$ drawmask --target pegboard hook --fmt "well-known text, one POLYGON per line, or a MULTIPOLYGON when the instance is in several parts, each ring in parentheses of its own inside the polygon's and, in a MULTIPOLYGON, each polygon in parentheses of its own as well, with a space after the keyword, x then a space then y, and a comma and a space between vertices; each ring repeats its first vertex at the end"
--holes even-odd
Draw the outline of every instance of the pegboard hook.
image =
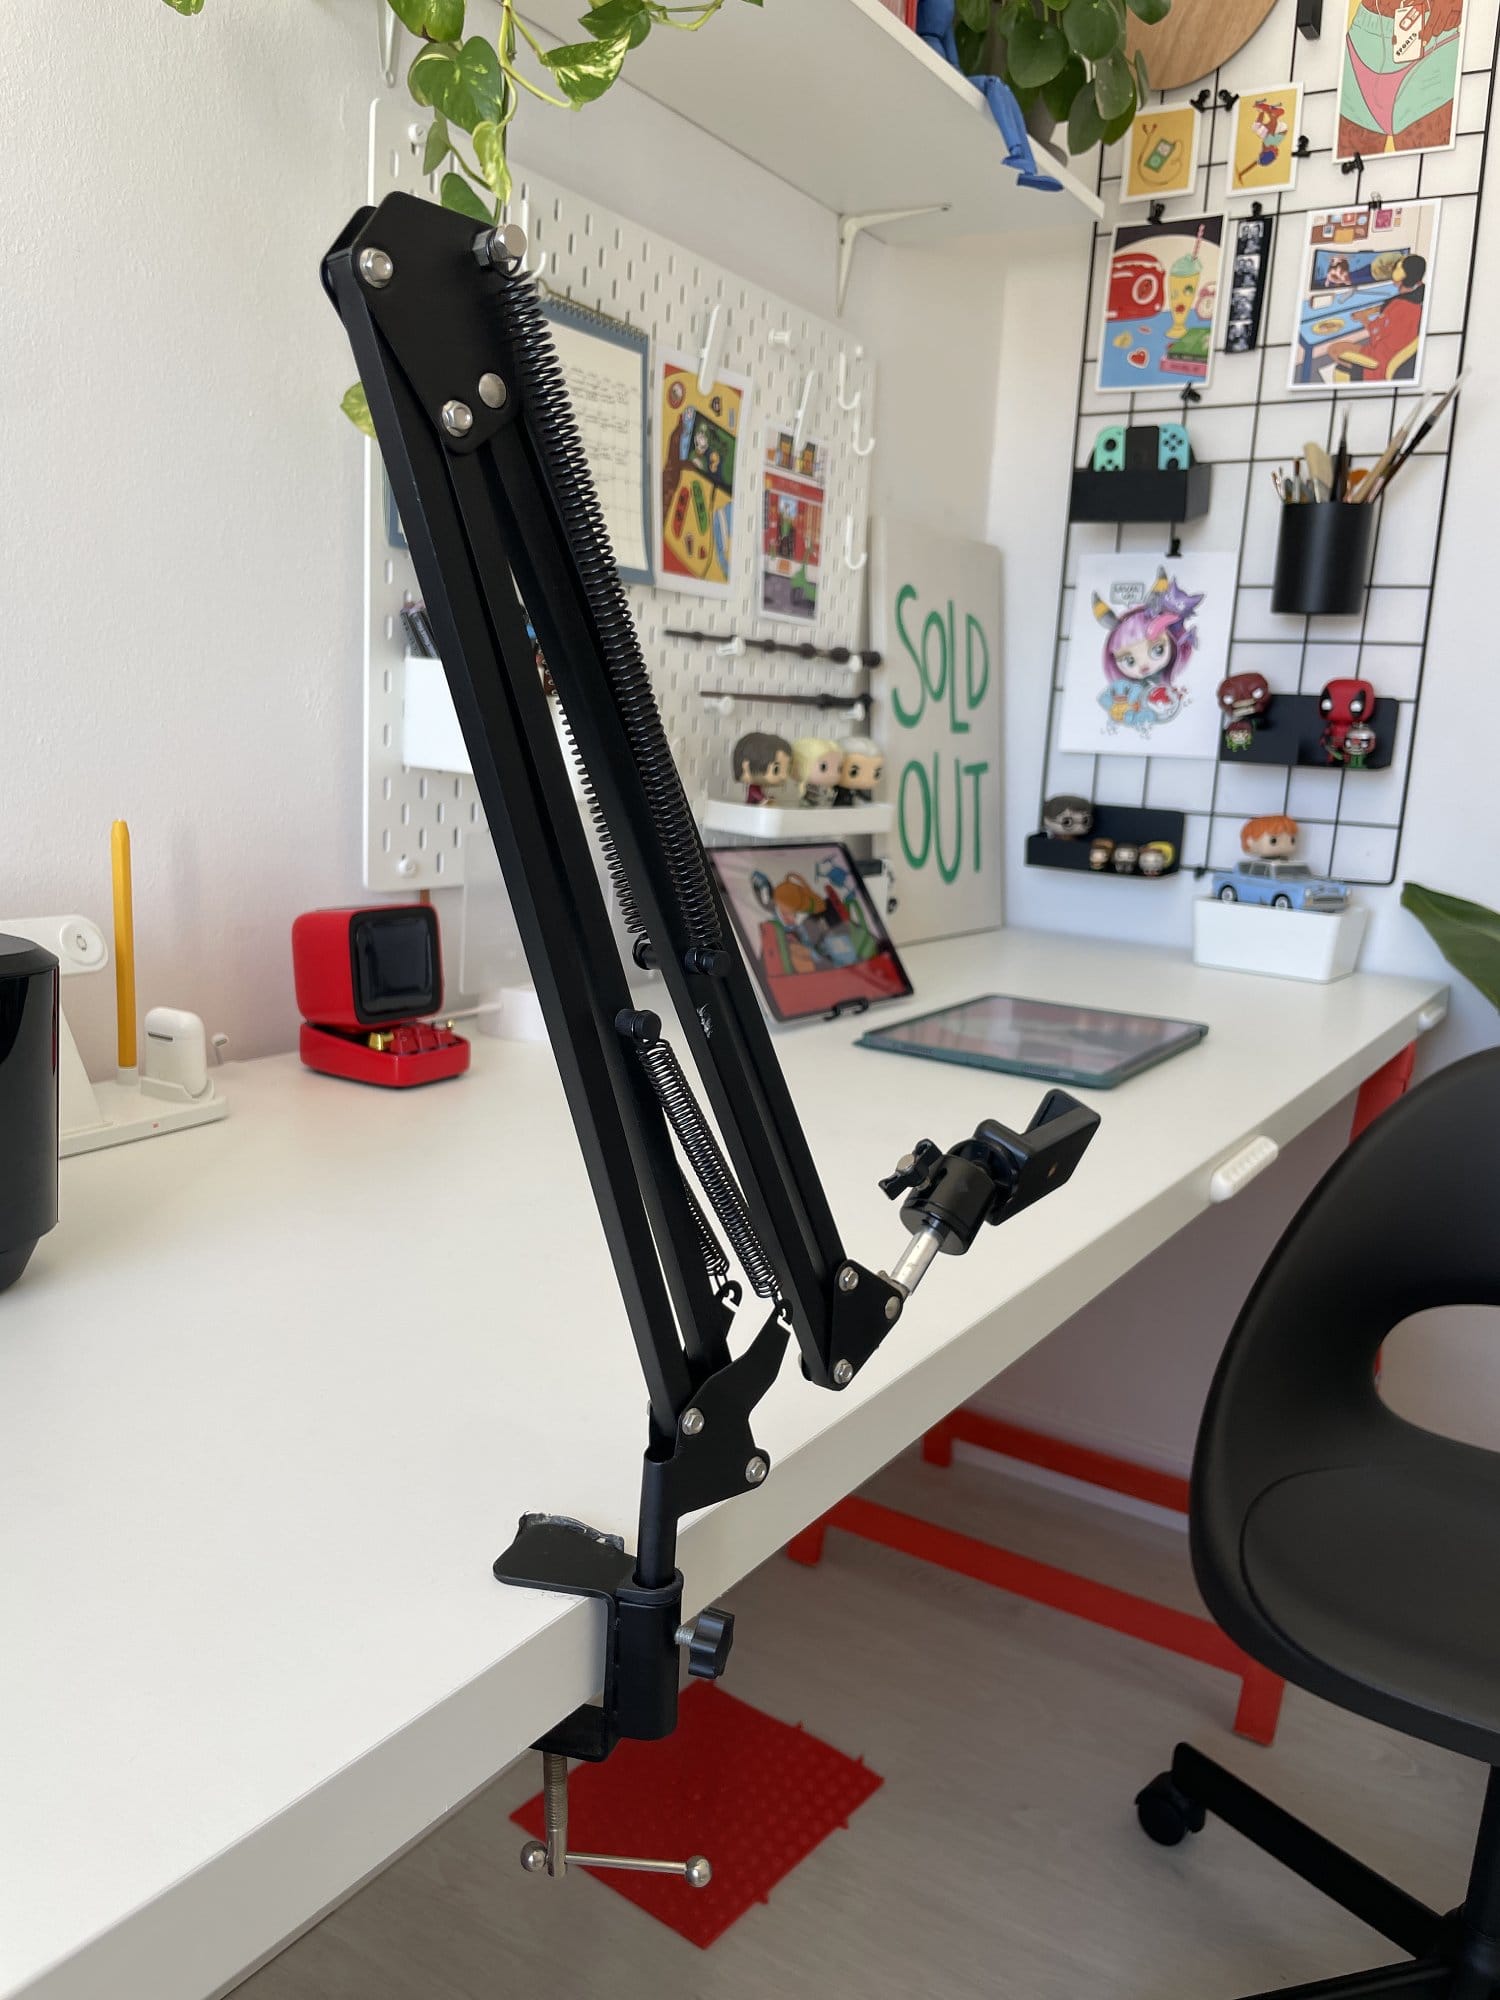
MULTIPOLYGON (((861 401, 861 391, 856 390, 852 399, 847 397, 848 377, 848 358, 846 352, 841 349, 838 358, 837 385, 837 402, 840 410, 846 413, 852 413, 858 409, 861 401)), ((856 361, 862 360, 864 351, 862 345, 856 345, 855 356, 856 361)))
POLYGON ((868 560, 868 550, 863 551, 856 559, 853 552, 854 518, 851 512, 846 521, 844 540, 843 561, 846 568, 856 572, 864 568, 868 560))
POLYGON ((722 301, 714 304, 710 317, 708 329, 700 355, 697 381, 699 390, 707 395, 715 384, 722 349, 722 337, 720 333, 722 314, 722 301))
MULTIPOLYGON (((549 253, 544 249, 539 252, 535 265, 528 263, 524 254, 518 267, 518 274, 539 281, 548 264, 549 253)), ((529 194, 523 194, 520 205, 519 225, 529 245, 531 234, 529 211, 529 194)))
POLYGON ((808 412, 812 390, 817 378, 817 370, 810 368, 805 377, 793 427, 793 454, 800 454, 806 434, 808 412))
POLYGON ((398 80, 398 55, 402 22, 387 0, 375 0, 377 15, 377 32, 381 71, 387 86, 394 87, 398 80))

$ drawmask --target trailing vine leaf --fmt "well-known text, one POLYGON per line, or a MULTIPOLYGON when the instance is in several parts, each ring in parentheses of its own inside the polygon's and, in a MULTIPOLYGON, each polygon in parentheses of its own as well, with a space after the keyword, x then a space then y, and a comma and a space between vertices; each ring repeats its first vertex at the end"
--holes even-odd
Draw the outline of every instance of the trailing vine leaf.
POLYGON ((422 171, 425 177, 435 172, 451 149, 451 143, 447 122, 441 113, 435 113, 427 135, 423 154, 422 171))
POLYGON ((1134 58, 1137 102, 1141 105, 1145 104, 1150 94, 1149 72, 1144 52, 1138 49, 1134 58))
POLYGON ((417 102, 437 110, 462 130, 470 132, 477 123, 499 117, 509 88, 494 47, 482 36, 471 37, 460 46, 447 42, 431 43, 418 53, 408 71, 408 86, 417 102))
POLYGON ((1072 51, 1089 62, 1097 62, 1118 50, 1121 37, 1120 25, 1109 0, 1073 0, 1063 19, 1063 28, 1072 51))
POLYGON ((460 174, 451 171, 444 174, 440 186, 441 205, 446 208, 469 216, 481 222, 494 223, 499 213, 482 200, 467 180, 460 174))
POLYGON ((596 40, 565 45, 547 52, 539 59, 552 73, 566 96, 575 107, 596 100, 614 83, 631 44, 627 33, 606 41, 596 40))
POLYGON ((1133 94, 1128 108, 1116 119, 1103 121, 1102 139, 1105 144, 1113 144, 1124 136, 1132 124, 1137 107, 1133 94))
POLYGON ((1410 882, 1402 886, 1401 905, 1420 920, 1447 961, 1473 984, 1492 1005, 1500 1009, 1500 915, 1485 906, 1410 882))
POLYGON ((194 16, 202 11, 204 0, 165 0, 167 4, 180 14, 186 16, 194 16))
POLYGON ((357 381, 345 393, 340 402, 340 407, 343 413, 355 427, 371 438, 376 436, 363 384, 357 381))
POLYGON ((629 47, 633 49, 644 41, 652 26, 652 17, 644 0, 604 0, 580 17, 580 24, 596 39, 611 40, 622 34, 627 35, 629 47))
POLYGON ((436 41, 456 41, 463 32, 465 9, 464 0, 386 0, 388 4, 404 25, 414 34, 436 41))
MULTIPOLYGON (((1020 18, 1007 44, 1007 64, 1012 85, 1040 87, 1059 73, 1068 59, 1069 49, 1063 30, 1054 23, 1033 18, 1020 18)), ((1070 7, 1068 15, 1069 20, 1075 8, 1070 7)), ((1085 4, 1085 0, 1075 0, 1075 4, 1085 4)))
POLYGON ((986 44, 985 32, 971 29, 961 22, 955 22, 955 41, 959 57, 959 67, 967 75, 971 76, 979 72, 986 44))
POLYGON ((1042 98, 1053 118, 1061 122, 1066 120, 1079 91, 1087 88, 1088 80, 1083 61, 1076 56, 1070 56, 1060 72, 1042 87, 1042 98))
POLYGON ((472 136, 476 156, 485 181, 500 203, 508 202, 512 183, 506 155, 506 127, 500 123, 485 121, 475 127, 472 136))
POLYGON ((1094 93, 1102 120, 1107 123, 1132 112, 1135 104, 1134 77, 1123 56, 1116 51, 1108 55, 1096 65, 1094 73, 1094 93))

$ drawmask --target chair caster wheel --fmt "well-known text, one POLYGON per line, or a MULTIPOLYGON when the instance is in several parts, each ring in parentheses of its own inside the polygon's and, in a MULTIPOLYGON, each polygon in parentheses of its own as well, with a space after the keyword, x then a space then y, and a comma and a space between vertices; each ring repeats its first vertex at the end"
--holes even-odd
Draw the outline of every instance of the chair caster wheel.
POLYGON ((1170 1773, 1162 1773, 1152 1780, 1137 1796, 1135 1802, 1138 1819, 1143 1830, 1157 1845, 1172 1846, 1179 1844, 1187 1834, 1201 1832, 1207 1819, 1204 1808, 1185 1794, 1175 1782, 1170 1773))

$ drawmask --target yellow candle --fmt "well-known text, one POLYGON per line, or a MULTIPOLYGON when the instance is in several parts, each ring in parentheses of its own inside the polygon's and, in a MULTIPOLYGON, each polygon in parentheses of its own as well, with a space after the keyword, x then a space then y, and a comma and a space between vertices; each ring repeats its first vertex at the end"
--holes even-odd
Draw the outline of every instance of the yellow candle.
POLYGON ((123 1079, 133 1080, 137 1066, 137 1028, 130 834, 126 821, 115 820, 111 834, 115 974, 117 1007, 117 1063, 123 1079))

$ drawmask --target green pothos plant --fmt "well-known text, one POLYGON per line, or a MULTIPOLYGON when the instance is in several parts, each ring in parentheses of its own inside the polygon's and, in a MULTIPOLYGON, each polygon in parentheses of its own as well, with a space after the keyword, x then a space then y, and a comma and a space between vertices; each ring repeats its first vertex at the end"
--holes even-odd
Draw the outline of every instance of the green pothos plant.
POLYGON ((956 34, 961 66, 971 75, 994 69, 1011 86, 1028 118, 1039 102, 1066 131, 1068 152, 1073 156, 1121 138, 1150 92, 1149 71, 1142 52, 1128 55, 1126 45, 1129 14, 1148 27, 1162 21, 1170 11, 1171 0, 957 0, 956 34))
MULTIPOLYGON (((667 4, 667 0, 600 0, 579 18, 587 38, 547 49, 518 14, 515 0, 498 0, 500 19, 496 37, 466 33, 466 0, 385 0, 393 14, 421 43, 406 75, 415 103, 432 113, 424 150, 423 173, 439 173, 442 205, 483 222, 498 222, 511 192, 508 146, 511 124, 525 95, 562 110, 576 110, 602 96, 618 79, 627 57, 655 29, 695 32, 718 12, 726 0, 692 0, 692 4, 667 4)), ((374 435, 363 388, 355 383, 341 400, 345 414, 365 433, 374 435)), ((183 16, 201 13, 206 0, 165 0, 183 16)))

